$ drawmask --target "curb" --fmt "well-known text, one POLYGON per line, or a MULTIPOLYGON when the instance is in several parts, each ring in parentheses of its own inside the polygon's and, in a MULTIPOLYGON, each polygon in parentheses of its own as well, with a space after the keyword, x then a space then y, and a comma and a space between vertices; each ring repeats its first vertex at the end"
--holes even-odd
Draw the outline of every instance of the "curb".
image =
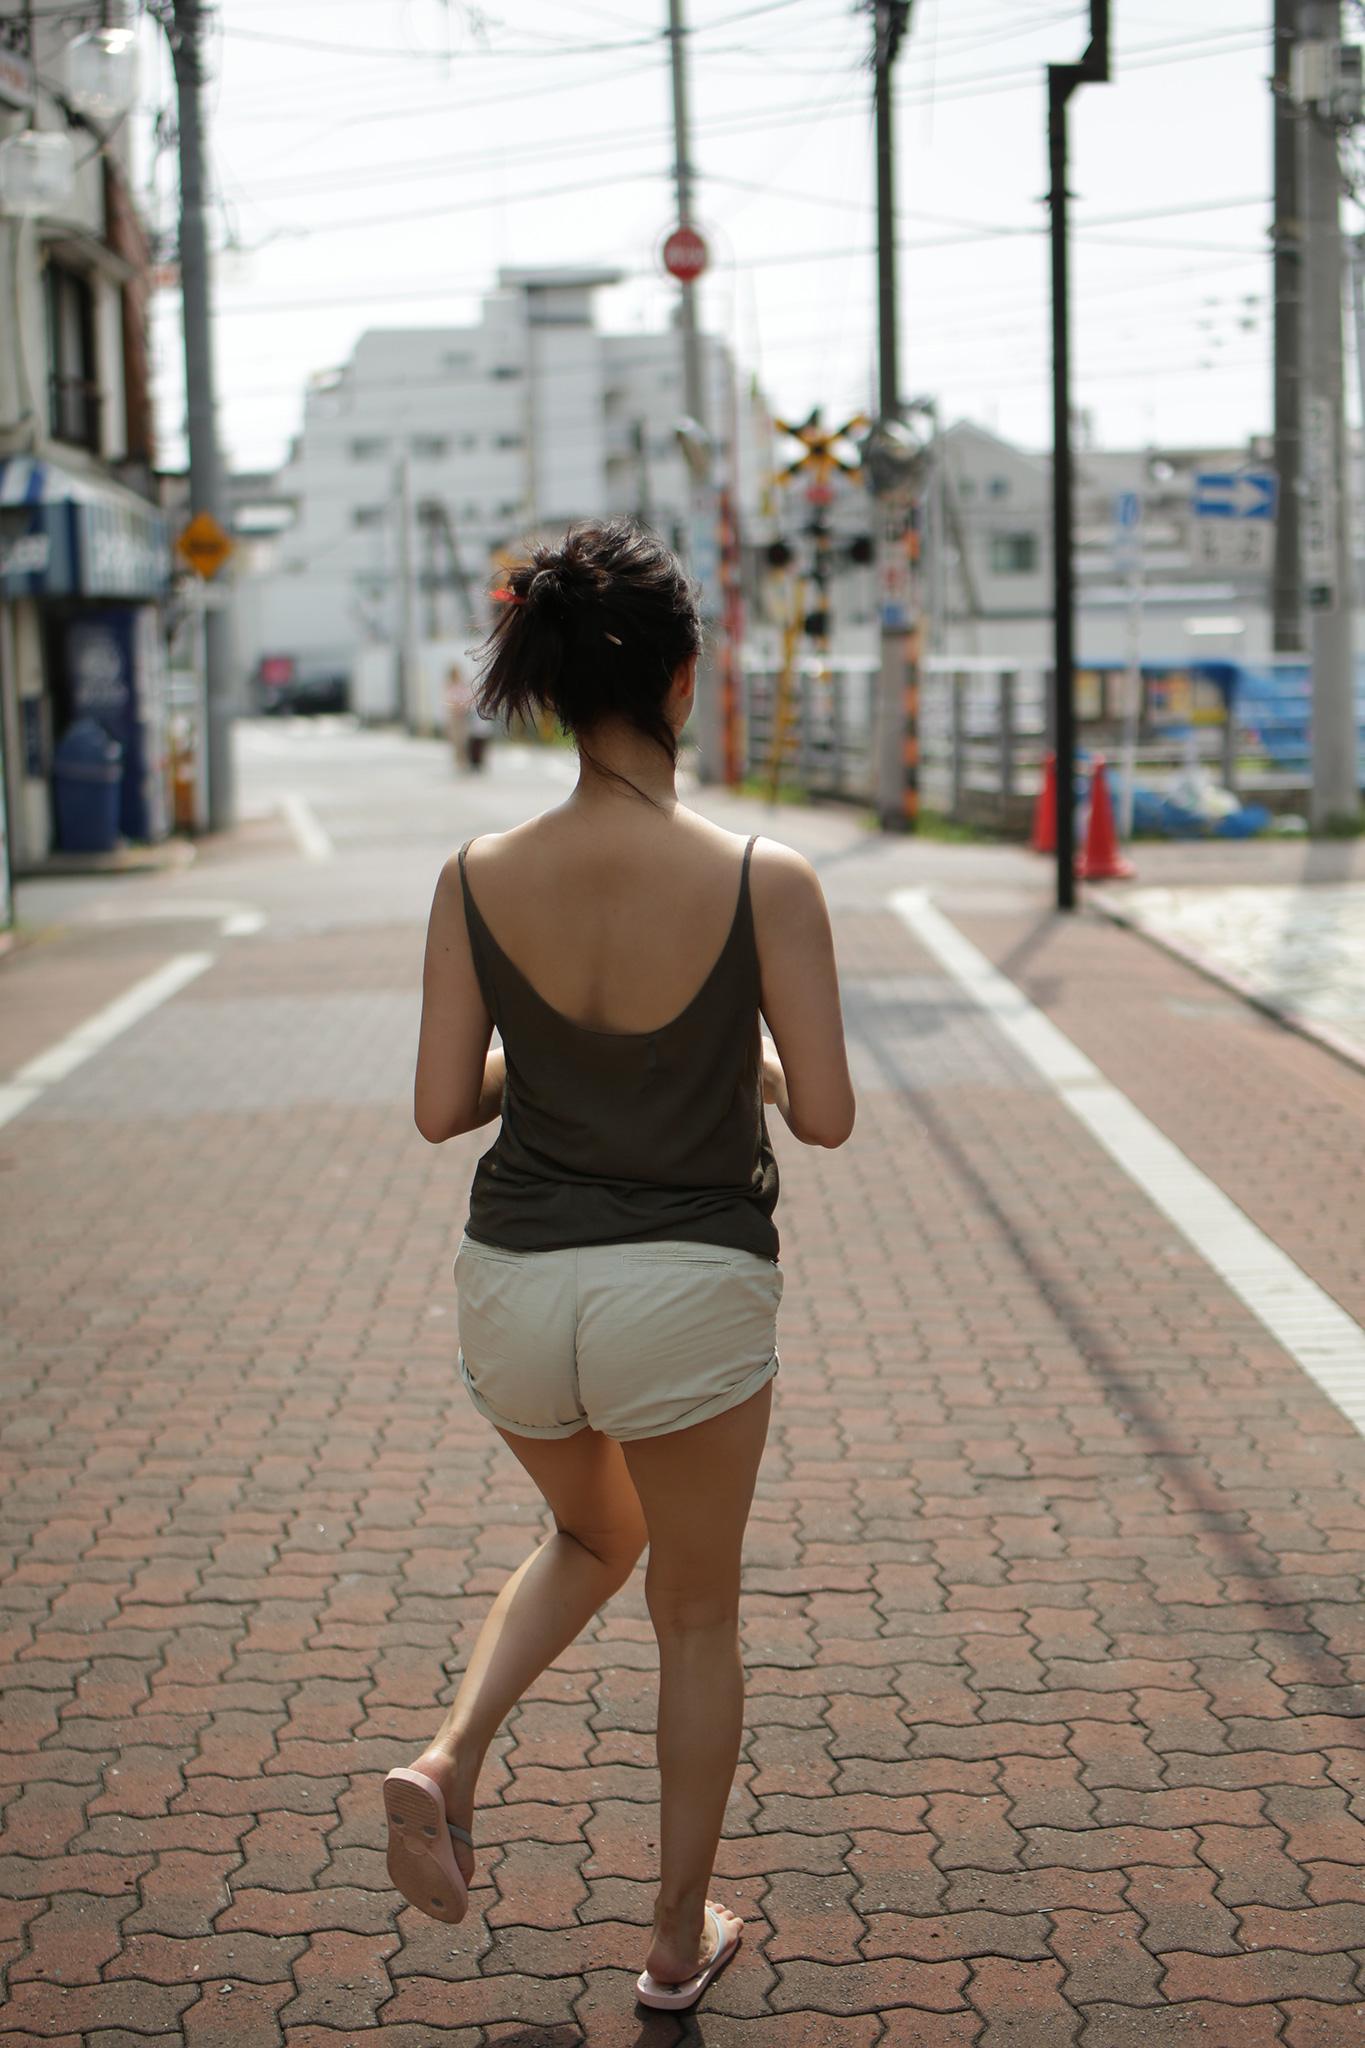
POLYGON ((1289 1004, 1278 1001, 1234 971, 1217 964, 1184 941, 1154 932, 1118 900, 1092 890, 1086 901, 1110 921, 1142 938, 1146 943, 1189 966, 1207 980, 1225 988, 1253 1008, 1290 1031, 1312 1041, 1358 1072, 1365 1073, 1365 1048, 1332 1028, 1289 1004))
POLYGON ((191 841, 179 835, 171 835, 166 840, 145 845, 129 845, 105 854, 49 854, 42 861, 19 870, 15 877, 16 885, 31 881, 81 877, 100 877, 136 873, 171 871, 192 866, 197 856, 197 849, 191 841))

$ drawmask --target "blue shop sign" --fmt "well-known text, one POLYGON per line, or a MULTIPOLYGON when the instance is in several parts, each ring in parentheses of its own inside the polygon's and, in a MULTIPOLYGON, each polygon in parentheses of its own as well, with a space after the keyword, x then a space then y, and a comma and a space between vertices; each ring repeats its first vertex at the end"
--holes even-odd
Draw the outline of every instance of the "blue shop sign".
POLYGON ((170 583, 171 559, 167 523, 157 508, 114 486, 100 487, 50 464, 24 457, 0 463, 0 596, 9 598, 86 596, 154 600, 164 595, 170 583))

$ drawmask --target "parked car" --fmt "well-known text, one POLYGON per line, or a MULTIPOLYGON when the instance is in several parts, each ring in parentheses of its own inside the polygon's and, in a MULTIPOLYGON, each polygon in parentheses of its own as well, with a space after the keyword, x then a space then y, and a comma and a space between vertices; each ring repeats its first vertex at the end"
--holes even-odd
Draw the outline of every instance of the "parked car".
POLYGON ((349 677, 346 671, 326 664, 304 662, 286 654, 261 657, 252 681, 258 710, 264 715, 303 714, 345 712, 349 707, 349 677))

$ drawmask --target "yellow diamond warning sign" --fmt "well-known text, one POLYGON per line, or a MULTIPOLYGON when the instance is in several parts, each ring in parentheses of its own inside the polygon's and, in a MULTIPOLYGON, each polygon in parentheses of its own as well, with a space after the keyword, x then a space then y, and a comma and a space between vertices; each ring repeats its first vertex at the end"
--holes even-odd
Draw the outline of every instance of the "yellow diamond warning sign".
POLYGON ((208 512, 202 511, 193 517, 176 542, 176 549, 181 559, 203 579, 209 580, 216 576, 234 551, 235 543, 218 521, 208 512))

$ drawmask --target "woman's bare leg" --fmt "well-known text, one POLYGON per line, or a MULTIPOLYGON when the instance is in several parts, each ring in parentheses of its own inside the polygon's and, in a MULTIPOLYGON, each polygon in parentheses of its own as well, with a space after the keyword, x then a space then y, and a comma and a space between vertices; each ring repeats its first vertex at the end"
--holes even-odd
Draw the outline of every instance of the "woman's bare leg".
MULTIPOLYGON (((442 1785, 448 1819, 469 1830, 478 1777, 489 1744, 506 1716, 537 1676, 573 1641, 596 1612, 629 1577, 645 1544, 642 1510, 619 1445, 589 1428, 564 1439, 538 1439, 499 1432, 542 1492, 555 1515, 556 1529, 509 1577, 484 1622, 454 1700, 435 1738, 413 1765, 442 1785)), ((466 1878, 473 1872, 474 1856, 463 1843, 454 1850, 466 1878)))
POLYGON ((658 1756, 661 1784, 661 1880, 647 1969, 659 1980, 680 1981, 692 1974, 711 1946, 704 1936, 707 1890, 741 1742, 744 1693, 738 1626, 742 1542, 769 1422, 771 1382, 740 1406, 690 1429, 625 1444, 626 1459, 648 1526, 650 1551, 645 1591, 659 1646, 658 1756))

